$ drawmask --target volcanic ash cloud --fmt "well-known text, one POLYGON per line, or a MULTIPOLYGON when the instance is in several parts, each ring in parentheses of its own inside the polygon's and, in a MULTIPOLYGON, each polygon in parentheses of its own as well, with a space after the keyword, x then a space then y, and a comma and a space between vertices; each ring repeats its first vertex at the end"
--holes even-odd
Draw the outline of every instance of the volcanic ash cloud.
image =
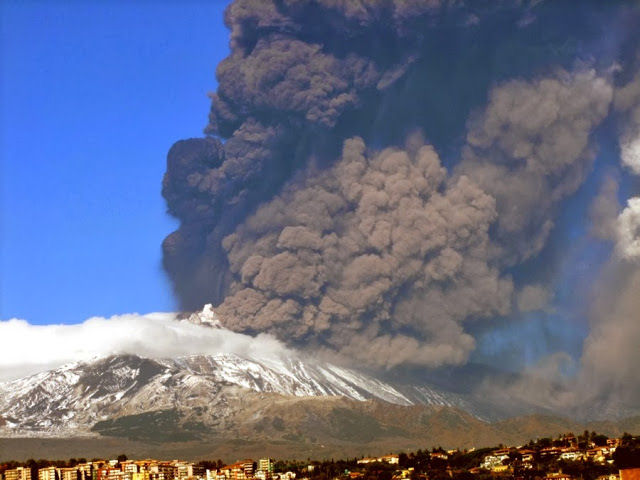
POLYGON ((218 311, 232 329, 270 331, 293 342, 331 348, 371 364, 384 365, 406 362, 434 365, 463 362, 474 345, 473 338, 464 332, 462 323, 475 317, 509 313, 512 282, 489 263, 489 227, 496 217, 495 202, 464 175, 451 182, 432 147, 424 145, 413 151, 394 149, 368 153, 362 139, 346 140, 341 158, 329 170, 318 172, 310 169, 303 180, 293 183, 274 199, 263 206, 223 242, 235 280, 218 311))
MULTIPOLYGON (((474 348, 473 328, 487 328, 493 319, 514 319, 526 312, 548 309, 553 297, 547 278, 513 281, 511 273, 535 260, 549 243, 561 204, 582 185, 594 161, 593 132, 608 115, 614 94, 609 73, 576 64, 573 51, 564 57, 554 41, 566 46, 566 24, 552 26, 558 4, 495 2, 459 3, 387 1, 383 2, 282 2, 237 0, 228 7, 225 20, 231 31, 231 54, 217 67, 218 89, 212 97, 208 137, 178 141, 169 152, 163 190, 171 214, 180 220, 180 228, 164 239, 164 264, 183 309, 198 309, 205 303, 214 303, 227 327, 246 333, 270 332, 288 344, 341 355, 367 365, 385 368, 404 363, 434 366, 465 363, 474 348), (553 33, 541 40, 527 29, 536 28, 538 16, 553 33), (456 147, 443 162, 432 145, 456 147), (457 56, 453 63, 432 45, 446 45, 457 56), (502 64, 508 72, 494 79, 491 61, 502 64), (537 54, 521 62, 520 48, 537 54), (505 36, 488 35, 499 27, 505 36), (429 142, 411 133, 420 130, 429 142)), ((576 22, 591 22, 589 8, 575 11, 576 22)), ((608 216, 612 209, 605 201, 592 214, 608 216)), ((634 102, 619 100, 621 110, 634 102)))

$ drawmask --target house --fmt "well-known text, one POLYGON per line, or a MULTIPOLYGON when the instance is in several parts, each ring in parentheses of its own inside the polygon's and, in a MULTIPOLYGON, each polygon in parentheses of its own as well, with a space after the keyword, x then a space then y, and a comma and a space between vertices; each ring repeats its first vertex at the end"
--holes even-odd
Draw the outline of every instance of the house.
POLYGON ((587 450, 586 454, 586 458, 591 460, 595 463, 603 464, 606 462, 609 450, 607 447, 595 447, 587 450))
POLYGON ((509 449, 500 449, 494 451, 489 455, 485 456, 481 465, 480 466, 485 469, 493 471, 494 468, 498 466, 503 465, 503 461, 509 459, 509 449))
POLYGON ((552 473, 546 474, 548 475, 544 477, 544 480, 573 480, 572 476, 568 474, 560 472, 556 472, 558 473, 552 473))
POLYGON ((392 454, 390 455, 386 455, 378 458, 379 461, 384 462, 390 464, 399 464, 399 455, 396 455, 392 454))
POLYGON ((401 470, 397 472, 394 478, 401 479, 410 479, 414 471, 414 467, 409 467, 411 468, 401 470))
POLYGON ((357 460, 357 464, 366 464, 378 462, 382 462, 392 464, 399 464, 399 455, 386 455, 379 457, 365 457, 361 459, 357 460))
POLYGON ((540 450, 540 456, 544 458, 551 457, 559 456, 562 452, 563 451, 559 448, 555 447, 550 447, 540 450))
POLYGON ((604 475, 600 475, 598 478, 597 476, 597 480, 620 480, 620 478, 619 474, 618 474, 610 473, 612 474, 604 475))
POLYGON ((523 464, 531 465, 534 461, 534 456, 536 452, 534 450, 526 449, 522 449, 518 450, 518 452, 521 456, 521 460, 523 464))
POLYGON ((278 478, 281 480, 293 480, 296 478, 296 474, 294 472, 288 471, 289 472, 281 473, 274 473, 274 477, 278 478))
POLYGON ((492 473, 502 473, 510 471, 511 466, 507 465, 499 464, 501 465, 496 465, 491 469, 492 473))
POLYGON ((620 480, 640 480, 640 468, 630 468, 628 469, 623 469, 619 470, 619 472, 620 480))
POLYGON ((563 450, 559 457, 561 460, 574 461, 579 461, 583 460, 585 456, 583 452, 573 448, 564 449, 563 450))
POLYGON ((448 460, 449 456, 446 452, 439 451, 435 451, 430 453, 430 457, 432 458, 436 458, 444 460, 448 460))

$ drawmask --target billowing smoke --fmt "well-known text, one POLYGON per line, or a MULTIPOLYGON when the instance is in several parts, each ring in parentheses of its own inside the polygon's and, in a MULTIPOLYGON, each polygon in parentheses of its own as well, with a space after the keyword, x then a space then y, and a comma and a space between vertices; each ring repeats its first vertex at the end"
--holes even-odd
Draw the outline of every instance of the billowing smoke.
MULTIPOLYGON (((602 418, 635 414, 640 403, 640 383, 636 367, 640 362, 640 298, 637 294, 640 290, 640 197, 630 197, 622 208, 619 201, 620 181, 611 175, 607 175, 590 207, 591 234, 598 239, 608 241, 612 247, 610 256, 592 285, 590 298, 587 303, 590 331, 583 344, 581 358, 577 362, 564 352, 557 352, 542 359, 539 364, 528 369, 525 375, 513 380, 488 379, 480 391, 489 398, 506 397, 545 408, 553 408, 574 415, 582 413, 592 417, 595 411, 602 418), (568 375, 572 370, 576 374, 568 375)), ((634 116, 626 114, 640 101, 640 76, 636 75, 633 81, 615 90, 615 107, 623 112, 620 148, 620 163, 623 168, 636 173, 633 162, 625 145, 626 135, 639 125, 634 116)))
POLYGON ((525 285, 517 295, 517 303, 518 309, 522 312, 530 312, 542 310, 549 306, 553 295, 549 288, 542 285, 525 285))
MULTIPOLYGON (((323 0, 236 0, 227 9, 225 20, 231 31, 231 54, 217 67, 218 89, 212 98, 207 137, 180 141, 169 152, 163 191, 171 214, 180 219, 180 228, 164 240, 164 264, 184 309, 194 309, 213 301, 227 326, 246 333, 269 332, 288 343, 339 354, 371 366, 388 367, 403 363, 433 366, 465 363, 475 346, 471 326, 498 318, 502 320, 548 307, 554 296, 544 281, 519 280, 518 270, 535 260, 548 245, 563 202, 581 187, 592 168, 597 149, 594 134, 608 115, 614 96, 613 64, 627 37, 622 30, 619 39, 594 54, 593 40, 628 12, 621 7, 595 8, 596 3, 479 1, 473 2, 383 0, 371 2, 323 0), (569 11, 575 26, 567 30, 565 18, 569 11)), ((616 95, 616 108, 628 116, 636 94, 616 95)), ((606 216, 612 212, 605 203, 592 211, 606 216)))
POLYGON ((484 190, 496 199, 498 212, 496 238, 504 251, 500 253, 508 263, 517 263, 538 254, 545 245, 554 223, 554 210, 562 199, 575 192, 582 183, 593 160, 589 139, 590 132, 607 116, 614 89, 605 79, 597 77, 592 70, 571 75, 562 73, 556 78, 544 78, 533 82, 513 81, 493 90, 487 110, 474 121, 467 137, 469 145, 463 152, 463 160, 458 168, 460 172, 476 180, 484 190))
POLYGON ((473 339, 462 330, 461 323, 479 316, 505 315, 509 312, 512 283, 490 264, 489 229, 496 217, 495 201, 464 175, 450 182, 433 147, 414 145, 415 151, 388 149, 378 153, 367 152, 363 140, 357 138, 346 140, 342 157, 330 168, 321 172, 311 170, 291 184, 277 197, 264 205, 223 242, 235 280, 219 311, 233 329, 275 331, 279 337, 298 342, 326 345, 371 363, 384 365, 408 361, 432 365, 463 362, 474 345, 473 339))
POLYGON ((591 225, 590 232, 593 236, 602 240, 614 240, 616 229, 616 218, 620 209, 620 205, 618 200, 619 184, 617 180, 611 176, 607 176, 602 184, 599 192, 593 201, 590 207, 590 221, 591 225))

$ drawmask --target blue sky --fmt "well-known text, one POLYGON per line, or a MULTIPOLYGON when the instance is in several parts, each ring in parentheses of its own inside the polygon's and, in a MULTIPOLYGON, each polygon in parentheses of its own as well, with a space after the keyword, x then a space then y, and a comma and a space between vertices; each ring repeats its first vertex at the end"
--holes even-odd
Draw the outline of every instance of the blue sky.
POLYGON ((1 227, 0 264, 1 282, 0 318, 22 317, 33 323, 75 323, 93 315, 107 316, 119 313, 171 310, 175 307, 170 288, 161 267, 161 241, 175 226, 175 221, 166 215, 160 189, 167 150, 175 140, 200 135, 207 121, 209 103, 206 93, 215 90, 215 65, 228 54, 228 33, 221 20, 226 1, 155 3, 152 9, 147 2, 8 2, 2 2, 1 63, 1 227))

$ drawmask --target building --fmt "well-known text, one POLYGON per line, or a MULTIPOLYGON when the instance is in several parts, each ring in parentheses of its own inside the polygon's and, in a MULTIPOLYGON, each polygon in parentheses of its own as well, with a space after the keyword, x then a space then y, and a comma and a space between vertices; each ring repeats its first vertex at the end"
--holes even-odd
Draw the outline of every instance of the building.
POLYGON ((580 461, 584 459, 584 453, 576 449, 566 449, 560 454, 559 458, 562 460, 573 461, 580 461))
POLYGON ((480 466, 481 468, 493 471, 496 467, 502 466, 504 461, 510 459, 509 453, 510 453, 509 449, 501 449, 493 451, 490 455, 485 456, 481 465, 480 466))
POLYGON ((31 468, 23 467, 17 467, 19 468, 6 470, 4 473, 4 480, 31 480, 31 468))
POLYGON ((258 460, 257 465, 257 470, 254 475, 255 478, 259 480, 268 480, 272 478, 274 470, 274 466, 275 462, 272 458, 263 458, 258 460))
POLYGON ((531 465, 534 461, 534 456, 536 452, 534 450, 526 449, 521 449, 517 452, 521 455, 521 460, 523 464, 527 465, 531 465))
MULTIPOLYGON (((587 449, 586 456, 587 459, 591 459, 594 463, 603 464, 606 462, 607 458, 610 453, 610 447, 596 447, 588 450, 587 449)), ((611 448, 615 451, 614 447, 611 448)))
POLYGON ((571 475, 560 472, 556 472, 558 473, 549 473, 545 478, 544 476, 544 480, 573 480, 573 478, 571 475))
POLYGON ((511 467, 508 465, 500 464, 502 465, 497 465, 492 468, 491 471, 493 473, 503 473, 511 471, 511 467))
POLYGON ((96 480, 130 480, 126 476, 126 474, 119 469, 110 467, 104 467, 97 470, 96 480))
POLYGON ((430 457, 432 458, 436 458, 444 460, 448 460, 449 456, 449 454, 445 452, 441 451, 434 451, 430 453, 430 457))
POLYGON ((620 480, 640 480, 640 468, 631 468, 629 469, 623 469, 619 470, 620 478, 620 480))
POLYGON ((125 461, 120 463, 120 470, 128 474, 138 473, 139 469, 138 465, 132 461, 125 461))
POLYGON ((281 480, 293 480, 296 478, 296 474, 294 472, 288 471, 284 473, 277 473, 273 475, 277 477, 281 480))
POLYGON ((90 462, 86 463, 78 464, 76 467, 78 471, 78 476, 79 480, 95 480, 94 475, 95 471, 93 463, 90 462))
POLYGON ((253 477, 253 473, 254 465, 252 460, 248 459, 229 465, 225 466, 220 469, 219 473, 223 475, 226 480, 245 480, 249 478, 253 477))
POLYGON ((540 450, 540 456, 544 458, 553 457, 559 456, 562 452, 563 451, 559 448, 555 447, 550 447, 540 450))
POLYGON ((169 463, 160 463, 156 465, 156 469, 158 474, 158 478, 162 480, 174 480, 176 476, 177 470, 175 466, 169 463))
POLYGON ((77 468, 73 467, 69 467, 71 468, 58 468, 58 480, 78 480, 78 472, 77 468))
POLYGON ((399 464, 399 455, 395 455, 387 455, 379 457, 367 457, 357 460, 357 464, 366 464, 378 462, 382 462, 392 464, 399 464))
POLYGON ((620 478, 619 474, 615 474, 611 473, 613 474, 603 475, 597 477, 597 480, 620 480, 620 478))
POLYGON ((265 472, 272 473, 273 474, 275 461, 273 459, 269 458, 263 458, 258 460, 258 470, 265 472))
POLYGON ((176 478, 180 480, 184 480, 184 479, 194 477, 193 464, 189 463, 178 462, 175 466, 176 470, 176 478))
POLYGON ((399 478, 402 479, 410 479, 414 471, 414 469, 413 467, 409 467, 411 468, 401 470, 399 473, 399 478))
POLYGON ((59 480, 57 475, 57 471, 55 467, 51 466, 51 467, 42 468, 38 470, 38 480, 59 480))
POLYGON ((395 465, 399 464, 399 455, 396 455, 392 454, 390 455, 386 455, 379 458, 379 461, 384 462, 390 464, 395 464, 395 465))

